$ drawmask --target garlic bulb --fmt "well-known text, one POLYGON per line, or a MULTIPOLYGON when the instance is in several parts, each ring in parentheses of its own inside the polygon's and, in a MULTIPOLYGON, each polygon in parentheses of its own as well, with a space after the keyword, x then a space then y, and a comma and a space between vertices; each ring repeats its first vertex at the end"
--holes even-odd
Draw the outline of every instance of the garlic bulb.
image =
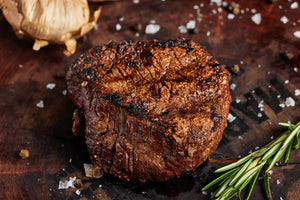
POLYGON ((101 7, 94 12, 91 18, 87 0, 0 0, 0 6, 4 16, 13 28, 18 38, 31 38, 35 40, 33 47, 33 49, 37 51, 42 47, 46 46, 50 43, 57 44, 65 44, 66 48, 64 52, 66 55, 70 55, 74 53, 76 49, 76 39, 82 36, 91 30, 99 17, 101 11, 101 7))

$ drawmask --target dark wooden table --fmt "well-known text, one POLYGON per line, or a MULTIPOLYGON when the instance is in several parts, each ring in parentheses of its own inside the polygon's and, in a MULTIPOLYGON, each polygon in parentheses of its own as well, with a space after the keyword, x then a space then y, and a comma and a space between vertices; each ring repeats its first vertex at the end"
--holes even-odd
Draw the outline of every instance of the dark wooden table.
MULTIPOLYGON (((290 121, 296 124, 300 119, 300 96, 296 94, 300 87, 300 38, 295 37, 293 32, 300 31, 300 8, 291 9, 291 3, 300 1, 279 0, 272 4, 262 0, 237 1, 240 5, 240 14, 232 15, 223 7, 205 0, 165 0, 141 0, 136 4, 131 0, 106 3, 90 3, 91 9, 103 6, 97 29, 94 29, 82 39, 78 40, 78 46, 75 55, 68 57, 63 54, 63 46, 49 46, 37 52, 32 50, 33 41, 18 40, 12 29, 5 19, 0 20, 0 199, 106 199, 209 199, 209 194, 203 194, 200 189, 215 177, 213 170, 223 165, 226 160, 234 159, 244 155, 269 142, 271 138, 279 135, 283 129, 276 124, 281 121, 290 121), (222 142, 214 155, 194 172, 185 173, 182 177, 165 182, 144 184, 126 183, 107 175, 98 180, 85 177, 83 170, 83 163, 90 163, 84 139, 73 136, 71 131, 73 105, 69 98, 61 93, 67 88, 64 78, 68 65, 83 52, 96 45, 111 41, 156 39, 165 40, 176 37, 186 37, 197 41, 223 64, 229 67, 235 64, 239 65, 241 71, 232 74, 231 85, 231 92, 233 99, 230 112, 234 117, 226 128, 222 142), (76 177, 82 180, 83 184, 81 188, 58 189, 58 181, 76 177), (156 34, 145 34, 145 28, 152 20, 161 27, 156 34), (191 20, 195 20, 196 28, 185 33, 179 26, 185 26, 191 20), (30 157, 25 160, 18 158, 18 152, 22 149, 29 149, 30 157), (289 96, 295 101, 295 106, 281 107, 289 96), (257 25, 251 18, 259 12, 262 21, 257 25), (47 83, 55 83, 56 87, 52 90, 46 88, 47 83), (39 108, 35 105, 43 99, 44 108, 39 108), (288 19, 287 24, 282 23, 283 15, 288 19), (121 30, 116 30, 116 24, 121 24, 121 30), (77 189, 81 191, 80 195, 74 194, 77 189)), ((300 150, 291 152, 288 164, 274 167, 271 177, 271 188, 274 200, 284 199, 293 200, 299 199, 300 178, 300 150)), ((264 199, 260 180, 254 189, 251 199, 264 199)))

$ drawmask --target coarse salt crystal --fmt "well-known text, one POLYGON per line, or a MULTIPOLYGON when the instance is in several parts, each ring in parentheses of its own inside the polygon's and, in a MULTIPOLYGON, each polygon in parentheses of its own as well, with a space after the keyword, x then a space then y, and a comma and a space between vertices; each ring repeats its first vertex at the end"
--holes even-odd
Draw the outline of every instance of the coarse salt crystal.
POLYGON ((288 18, 286 16, 282 16, 280 19, 280 21, 284 24, 286 24, 288 22, 288 18))
POLYGON ((119 31, 123 28, 122 27, 121 24, 116 24, 115 27, 116 30, 119 31))
POLYGON ((300 94, 300 90, 298 89, 297 88, 294 92, 295 96, 299 96, 300 94))
POLYGON ((207 37, 209 37, 211 33, 210 32, 209 30, 206 34, 207 37))
POLYGON ((160 25, 156 24, 149 24, 146 26, 145 33, 148 34, 153 34, 157 33, 160 29, 160 25))
POLYGON ((195 29, 196 25, 196 21, 195 20, 191 20, 186 24, 186 28, 189 29, 195 29))
POLYGON ((256 146, 255 149, 256 150, 260 149, 260 147, 256 146))
POLYGON ((256 14, 251 17, 251 18, 254 23, 258 25, 261 23, 261 14, 259 13, 256 14))
POLYGON ((283 104, 279 104, 279 107, 284 108, 285 106, 285 104, 281 103, 283 104))
POLYGON ((199 7, 198 5, 194 5, 193 8, 194 9, 196 10, 200 8, 199 7))
POLYGON ((280 200, 284 200, 281 196, 280 199, 280 200))
POLYGON ((187 26, 182 25, 181 24, 178 28, 181 34, 182 33, 187 33, 188 31, 186 27, 187 26))
POLYGON ((119 18, 119 21, 122 21, 120 22, 124 21, 124 17, 123 16, 119 18))
POLYGON ((298 7, 298 2, 295 2, 291 4, 290 7, 292 9, 297 9, 298 7))
POLYGON ((229 112, 228 117, 227 119, 229 123, 233 122, 236 118, 235 116, 230 113, 229 112))
POLYGON ((205 195, 209 194, 205 191, 202 191, 203 196, 204 195, 205 195))
POLYGON ((98 24, 94 24, 93 28, 95 29, 93 30, 98 30, 98 24))
POLYGON ((56 86, 56 84, 54 83, 48 83, 46 86, 47 89, 53 90, 56 86))
POLYGON ((239 141, 240 140, 243 140, 243 137, 242 136, 238 136, 239 141))
POLYGON ((235 103, 240 103, 241 100, 239 99, 234 100, 237 102, 235 103))
POLYGON ((257 116, 257 117, 261 118, 262 117, 262 113, 258 113, 257 116))
POLYGON ((296 67, 294 67, 294 71, 297 72, 298 72, 298 68, 296 67))
POLYGON ((134 5, 135 4, 138 4, 139 2, 139 0, 133 0, 134 5))
POLYGON ((212 11, 212 15, 213 13, 214 15, 218 13, 217 12, 214 8, 212 11))
POLYGON ((80 190, 76 190, 75 193, 76 194, 79 196, 81 193, 81 191, 80 190))
POLYGON ((270 174, 268 175, 272 175, 273 173, 273 171, 271 169, 268 173, 270 174))
POLYGON ((210 2, 211 4, 215 3, 217 6, 221 6, 222 4, 222 0, 211 0, 210 2))
POLYGON ((18 68, 23 68, 23 65, 21 64, 17 65, 20 67, 18 68))
POLYGON ((58 189, 66 189, 70 187, 73 188, 75 188, 74 184, 75 184, 76 177, 69 177, 69 182, 68 180, 60 181, 59 180, 59 184, 58 189))
POLYGON ((284 84, 288 84, 289 82, 289 80, 285 80, 284 83, 284 84))
POLYGON ((227 19, 230 20, 234 19, 235 15, 231 13, 230 12, 227 16, 227 19))
POLYGON ((44 108, 44 104, 43 100, 40 100, 36 105, 36 107, 40 108, 44 108))
POLYGON ((278 95, 277 96, 278 99, 281 98, 281 95, 280 94, 278 95))
POLYGON ((256 13, 256 9, 252 8, 254 9, 251 9, 251 13, 254 13, 252 14, 256 13))
POLYGON ((62 93, 63 96, 66 96, 67 94, 67 90, 63 90, 62 93))
POLYGON ((236 86, 235 82, 234 84, 233 82, 230 86, 231 91, 232 90, 235 90, 236 86))
POLYGON ((240 64, 244 64, 244 61, 240 61, 240 64))
POLYGON ((285 103, 287 107, 291 106, 291 107, 295 106, 295 100, 291 97, 287 97, 285 103))
POLYGON ((278 178, 276 181, 276 184, 280 184, 280 182, 278 178))
POLYGON ((296 31, 293 33, 294 37, 299 38, 300 38, 300 31, 296 31))
POLYGON ((102 188, 102 184, 99 184, 99 188, 102 188))
POLYGON ((220 13, 223 11, 221 7, 219 7, 218 10, 219 14, 220 13))

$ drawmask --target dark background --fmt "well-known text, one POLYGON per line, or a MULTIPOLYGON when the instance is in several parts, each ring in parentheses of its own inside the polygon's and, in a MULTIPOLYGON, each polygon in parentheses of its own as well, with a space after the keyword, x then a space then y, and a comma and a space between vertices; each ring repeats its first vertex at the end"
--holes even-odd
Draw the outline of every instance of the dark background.
MULTIPOLYGON (((232 160, 268 143, 272 138, 277 136, 284 130, 276 124, 281 121, 296 123, 300 120, 299 97, 295 95, 295 90, 300 89, 300 39, 292 35, 296 31, 300 31, 300 8, 291 9, 291 4, 296 1, 279 0, 272 4, 262 0, 236 1, 240 6, 240 14, 234 16, 234 19, 228 19, 229 12, 223 7, 206 0, 165 0, 141 0, 135 5, 132 0, 101 3, 90 3, 91 11, 102 5, 102 12, 97 23, 98 27, 79 40, 76 53, 68 57, 63 54, 63 46, 50 45, 37 52, 32 50, 33 41, 18 40, 12 29, 5 19, 0 20, 0 199, 135 199, 209 199, 210 189, 206 195, 200 191, 203 186, 216 177, 213 170, 232 160), (165 182, 140 184, 123 182, 108 175, 98 179, 91 179, 84 176, 83 163, 90 163, 89 158, 83 138, 75 136, 71 133, 73 105, 67 96, 61 94, 66 88, 64 77, 69 64, 82 53, 93 46, 111 41, 156 39, 163 40, 172 39, 176 37, 185 37, 195 40, 221 63, 229 67, 237 63, 241 71, 232 74, 231 84, 232 88, 231 92, 233 100, 230 112, 236 118, 226 128, 222 142, 214 155, 194 172, 185 173, 182 177, 165 182), (81 179, 84 185, 80 188, 58 190, 58 182, 74 176, 81 179), (145 27, 152 19, 161 27, 156 34, 145 34, 145 27), (196 20, 196 28, 186 33, 181 33, 178 27, 185 24, 191 20, 196 20), (30 157, 25 160, 18 158, 18 153, 22 148, 30 150, 30 157), (282 108, 278 104, 284 104, 287 97, 293 97, 296 106, 282 108), (261 13, 261 23, 257 25, 250 18, 257 13, 261 13), (47 83, 55 83, 56 87, 52 90, 46 89, 47 83), (35 106, 40 100, 44 100, 44 109, 35 106), (288 18, 286 25, 279 20, 284 16, 288 18), (289 60, 283 56, 287 51, 292 55, 289 60), (73 193, 78 189, 82 192, 80 196, 73 193), (116 24, 121 24, 121 30, 116 30, 116 24), (264 106, 262 110, 258 107, 259 103, 264 106)), ((291 152, 288 164, 274 167, 270 180, 273 199, 285 199, 294 200, 299 199, 300 180, 299 176, 300 150, 291 152)), ((264 199, 261 179, 255 186, 251 199, 264 199)))

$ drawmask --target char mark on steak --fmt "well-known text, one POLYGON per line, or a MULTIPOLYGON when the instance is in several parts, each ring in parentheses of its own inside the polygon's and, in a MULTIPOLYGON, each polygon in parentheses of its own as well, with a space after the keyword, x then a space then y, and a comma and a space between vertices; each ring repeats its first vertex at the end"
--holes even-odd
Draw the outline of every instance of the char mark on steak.
POLYGON ((202 163, 214 152, 220 142, 228 114, 231 100, 228 83, 229 74, 220 63, 195 42, 187 39, 177 39, 161 42, 156 40, 148 41, 131 41, 118 43, 112 42, 106 45, 96 46, 83 54, 71 64, 67 76, 68 94, 78 109, 74 114, 74 121, 73 132, 78 133, 76 129, 84 124, 86 142, 92 162, 103 169, 103 171, 127 181, 162 181, 180 175, 185 171, 195 170, 202 163))

